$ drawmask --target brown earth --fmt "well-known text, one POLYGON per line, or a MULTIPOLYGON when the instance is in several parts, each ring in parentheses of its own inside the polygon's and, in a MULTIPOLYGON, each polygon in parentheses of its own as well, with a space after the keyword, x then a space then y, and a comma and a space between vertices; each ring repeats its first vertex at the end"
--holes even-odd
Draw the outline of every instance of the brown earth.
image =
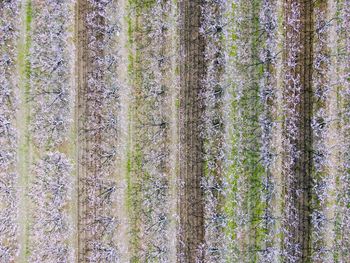
POLYGON ((199 31, 201 18, 201 4, 196 1, 184 0, 179 2, 180 22, 180 81, 179 130, 179 178, 178 201, 179 233, 177 249, 178 249, 178 262, 195 262, 200 261, 203 257, 201 250, 201 246, 204 242, 204 214, 203 191, 201 188, 201 182, 203 175, 203 142, 200 136, 200 121, 203 110, 201 106, 200 94, 203 88, 201 82, 204 78, 205 74, 204 51, 204 40, 199 31))

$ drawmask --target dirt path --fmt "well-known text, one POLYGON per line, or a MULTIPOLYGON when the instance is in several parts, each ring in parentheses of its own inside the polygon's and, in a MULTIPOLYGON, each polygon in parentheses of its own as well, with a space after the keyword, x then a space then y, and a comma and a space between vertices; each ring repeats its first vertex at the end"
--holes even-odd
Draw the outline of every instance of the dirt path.
POLYGON ((80 184, 80 182, 85 173, 85 167, 83 164, 83 151, 86 147, 86 141, 79 136, 83 126, 83 119, 85 112, 85 99, 88 69, 87 60, 87 35, 85 23, 85 19, 87 12, 87 4, 85 0, 79 0, 76 4, 76 27, 75 31, 76 37, 76 74, 77 78, 76 85, 77 83, 76 98, 76 113, 75 121, 77 126, 76 129, 76 133, 78 133, 76 150, 77 158, 76 164, 77 168, 77 211, 78 220, 77 225, 77 246, 76 250, 77 254, 77 262, 84 262, 85 244, 86 235, 84 229, 85 224, 83 215, 86 208, 84 202, 83 204, 84 195, 86 195, 85 190, 80 184))
POLYGON ((311 233, 311 206, 311 184, 312 158, 310 149, 312 148, 312 132, 311 128, 312 106, 312 90, 311 86, 312 76, 312 51, 313 43, 312 39, 313 25, 313 14, 312 3, 303 1, 296 1, 285 0, 285 7, 286 37, 285 44, 285 71, 289 74, 285 76, 284 91, 285 112, 286 116, 283 133, 284 139, 284 158, 283 163, 285 183, 285 196, 287 197, 285 201, 285 225, 282 227, 286 230, 284 243, 286 254, 292 258, 297 262, 306 262, 310 259, 311 253, 310 243, 311 233), (301 45, 295 48, 296 43, 301 45))
POLYGON ((187 0, 182 0, 179 5, 180 19, 180 81, 179 130, 179 177, 178 202, 179 224, 178 249, 178 262, 195 262, 199 261, 203 258, 201 247, 204 242, 204 214, 203 193, 201 187, 201 182, 203 174, 203 143, 200 137, 200 122, 202 114, 200 95, 202 88, 201 80, 204 78, 204 41, 199 32, 201 16, 201 6, 199 3, 187 0))

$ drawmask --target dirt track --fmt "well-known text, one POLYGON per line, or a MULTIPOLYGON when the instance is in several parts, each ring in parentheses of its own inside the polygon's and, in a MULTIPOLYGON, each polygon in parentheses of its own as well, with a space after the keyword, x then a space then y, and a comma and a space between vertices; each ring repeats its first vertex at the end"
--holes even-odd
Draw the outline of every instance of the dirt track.
MULTIPOLYGON (((76 68, 77 83, 76 102, 76 115, 77 131, 81 131, 83 124, 83 118, 86 110, 85 101, 88 69, 87 56, 87 33, 84 16, 86 16, 88 6, 86 0, 78 0, 76 6, 76 39, 77 43, 76 68)), ((82 215, 86 208, 84 203, 82 203, 84 194, 86 195, 84 188, 80 186, 80 180, 84 177, 85 167, 83 164, 83 158, 84 154, 82 150, 86 147, 86 141, 82 137, 78 136, 77 148, 77 184, 78 182, 77 203, 78 208, 77 215, 78 219, 77 238, 77 253, 78 262, 84 262, 85 246, 86 234, 84 230, 84 219, 82 215)))
POLYGON ((296 65, 290 67, 286 66, 286 71, 295 79, 301 78, 299 83, 292 82, 290 77, 286 76, 285 84, 284 99, 286 106, 286 117, 283 135, 286 143, 285 149, 296 149, 291 153, 287 153, 283 166, 287 168, 284 172, 284 177, 286 185, 286 209, 287 213, 285 221, 285 228, 290 232, 290 237, 286 237, 284 243, 293 244, 289 247, 285 247, 287 254, 296 258, 297 262, 306 262, 310 257, 311 250, 310 246, 311 202, 311 180, 312 164, 311 160, 312 136, 311 124, 312 110, 312 89, 311 85, 312 77, 312 50, 313 46, 312 31, 313 8, 311 2, 299 1, 297 5, 294 1, 285 0, 285 13, 286 33, 289 37, 286 41, 285 46, 287 51, 284 56, 285 61, 295 61, 296 65), (291 48, 294 44, 292 43, 300 43, 300 46, 296 52, 291 48), (299 30, 293 29, 290 23, 294 23, 299 26, 299 30), (295 21, 296 14, 300 15, 300 23, 295 21), (295 106, 294 101, 301 101, 295 106))
POLYGON ((203 256, 200 250, 204 240, 204 215, 203 192, 201 188, 201 182, 203 174, 203 143, 200 137, 200 122, 202 114, 200 95, 203 88, 201 82, 203 80, 205 72, 204 57, 204 40, 199 32, 201 17, 201 5, 194 1, 186 0, 182 0, 179 5, 180 19, 180 76, 179 143, 179 172, 178 207, 179 221, 178 262, 195 262, 200 261, 203 256))

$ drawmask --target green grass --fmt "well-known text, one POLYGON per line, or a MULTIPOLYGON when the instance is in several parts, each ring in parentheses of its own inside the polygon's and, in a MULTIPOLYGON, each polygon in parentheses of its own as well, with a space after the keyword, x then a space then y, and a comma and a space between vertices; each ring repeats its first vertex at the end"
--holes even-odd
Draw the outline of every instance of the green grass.
MULTIPOLYGON (((140 216, 141 218, 140 186, 138 179, 139 173, 142 168, 142 153, 140 147, 135 142, 135 133, 133 123, 136 112, 131 106, 128 110, 129 126, 129 136, 127 149, 128 155, 126 167, 127 172, 126 177, 127 184, 126 197, 126 207, 129 219, 130 227, 130 249, 131 247, 130 256, 131 256, 130 261, 133 263, 137 263, 141 262, 139 254, 139 249, 141 244, 140 235, 140 216)), ((139 29, 139 21, 138 17, 141 13, 138 7, 135 12, 132 12, 139 3, 140 1, 129 0, 127 8, 128 16, 126 21, 128 26, 127 33, 128 41, 127 39, 128 59, 128 74, 131 81, 131 86, 135 88, 139 86, 141 82, 139 70, 138 70, 140 59, 140 55, 138 50, 135 51, 135 34, 139 29)), ((131 94, 134 96, 134 90, 131 94)))
MULTIPOLYGON (((265 205, 261 200, 262 180, 266 173, 264 167, 259 163, 260 157, 260 143, 259 138, 252 130, 260 129, 259 116, 262 106, 259 100, 259 80, 263 73, 263 65, 256 66, 247 70, 246 65, 240 64, 240 61, 236 61, 236 67, 242 75, 250 74, 249 80, 253 80, 249 85, 245 84, 242 94, 238 100, 235 99, 235 82, 231 83, 231 91, 234 98, 230 106, 231 121, 240 127, 240 131, 234 130, 231 135, 230 142, 232 149, 229 159, 232 161, 232 165, 228 168, 226 177, 230 186, 228 190, 228 196, 224 208, 225 213, 228 217, 228 223, 225 231, 227 236, 234 241, 230 246, 231 253, 238 253, 239 260, 251 260, 248 262, 258 262, 259 260, 257 251, 261 251, 266 231, 261 224, 261 219, 264 213, 265 205), (242 226, 236 220, 236 209, 244 209, 250 220, 248 225, 242 226), (237 240, 236 231, 242 227, 248 230, 243 230, 250 238, 243 240, 237 240), (237 196, 243 194, 245 186, 249 188, 248 193, 242 196, 243 200, 241 204, 236 203, 237 196), (247 252, 240 252, 237 244, 246 248, 247 252), (240 177, 247 185, 238 185, 240 177), (249 148, 240 148, 246 144, 249 148), (251 105, 255 105, 253 109, 251 105)), ((256 10, 260 10, 260 0, 255 0, 252 4, 254 10, 250 10, 254 18, 246 25, 237 23, 237 27, 245 27, 255 33, 249 37, 253 38, 251 49, 254 56, 252 57, 257 57, 261 43, 257 38, 259 35, 259 15, 256 10)), ((229 57, 236 59, 238 47, 236 43, 238 36, 234 29, 229 32, 229 42, 233 43, 228 47, 229 57)), ((244 7, 233 4, 228 19, 234 22, 237 15, 237 9, 244 7)), ((253 65, 257 61, 252 61, 253 65)))
POLYGON ((18 52, 17 61, 20 81, 19 83, 20 95, 22 103, 21 104, 18 113, 18 128, 20 132, 18 156, 20 165, 19 166, 20 184, 25 189, 22 193, 22 198, 21 196, 22 203, 21 205, 24 209, 21 214, 22 219, 20 223, 23 230, 22 231, 19 238, 21 239, 19 242, 22 246, 19 257, 20 262, 27 262, 30 253, 29 238, 29 232, 30 220, 28 220, 28 201, 26 196, 30 173, 31 143, 29 129, 29 125, 31 120, 30 115, 30 107, 29 103, 30 89, 30 83, 31 69, 29 57, 31 42, 32 5, 30 0, 26 0, 22 15, 24 16, 24 23, 21 25, 23 34, 18 46, 18 52))

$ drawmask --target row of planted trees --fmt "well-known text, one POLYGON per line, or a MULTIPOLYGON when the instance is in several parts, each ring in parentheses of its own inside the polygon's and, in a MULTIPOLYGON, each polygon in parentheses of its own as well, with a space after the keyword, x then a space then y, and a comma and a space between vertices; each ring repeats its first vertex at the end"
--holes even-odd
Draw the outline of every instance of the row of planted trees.
POLYGON ((150 0, 63 0, 7 0, 0 3, 0 262, 350 262, 349 95, 349 38, 350 0, 293 1, 289 0, 210 0, 195 1, 150 0))
POLYGON ((231 155, 232 165, 228 170, 229 182, 234 187, 227 193, 231 196, 229 209, 232 214, 228 218, 233 230, 232 241, 233 257, 235 261, 294 262, 345 262, 349 261, 347 214, 346 209, 349 198, 347 189, 348 175, 346 151, 347 139, 346 101, 348 85, 346 78, 346 64, 344 60, 348 55, 346 43, 348 17, 347 10, 349 3, 345 1, 249 1, 249 4, 236 0, 233 13, 231 40, 227 70, 232 86, 229 99, 232 117, 228 118, 228 125, 232 138, 228 143, 231 155))

